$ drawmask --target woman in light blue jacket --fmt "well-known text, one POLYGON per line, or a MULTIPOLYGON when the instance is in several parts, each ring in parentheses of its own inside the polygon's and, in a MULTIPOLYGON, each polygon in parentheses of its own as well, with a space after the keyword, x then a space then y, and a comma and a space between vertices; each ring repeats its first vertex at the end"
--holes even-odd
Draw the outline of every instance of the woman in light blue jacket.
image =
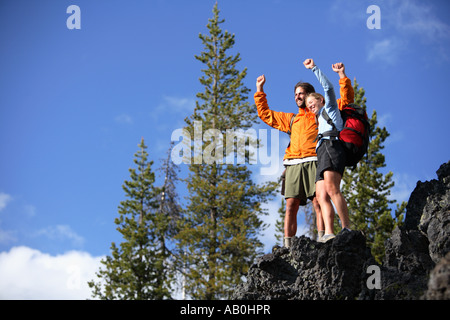
POLYGON ((306 104, 310 111, 316 115, 318 122, 318 139, 316 150, 318 160, 316 182, 316 196, 319 202, 321 208, 325 226, 325 234, 319 241, 325 242, 335 237, 334 232, 334 212, 331 201, 332 201, 341 220, 341 225, 343 229, 349 229, 349 221, 347 204, 340 190, 340 184, 345 167, 345 153, 342 145, 338 137, 338 132, 343 129, 343 121, 336 100, 334 89, 332 84, 316 65, 312 59, 308 59, 304 61, 305 68, 312 70, 321 84, 324 90, 324 96, 314 92, 306 97, 306 104), (328 123, 322 115, 323 110, 327 113, 330 119, 328 123))

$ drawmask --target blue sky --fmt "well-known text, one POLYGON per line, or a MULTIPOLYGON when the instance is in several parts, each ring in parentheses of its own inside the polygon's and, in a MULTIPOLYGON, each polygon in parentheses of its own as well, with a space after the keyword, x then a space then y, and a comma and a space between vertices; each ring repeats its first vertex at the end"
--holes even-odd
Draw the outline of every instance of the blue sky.
MULTIPOLYGON (((155 170, 166 155, 173 131, 184 126, 184 118, 193 112, 197 93, 203 90, 198 80, 203 66, 193 57, 203 50, 198 34, 207 32, 206 25, 215 1, 61 0, 45 1, 3 0, 0 4, 0 270, 0 299, 65 298, 81 299, 90 297, 84 281, 92 279, 102 257, 108 254, 111 241, 121 241, 114 222, 119 202, 125 198, 121 185, 128 177, 141 137, 145 139, 155 170), (81 8, 81 29, 68 30, 66 22, 70 15, 65 11, 73 3, 81 8)), ((252 104, 256 77, 265 73, 267 81, 265 87, 270 107, 277 111, 296 112, 292 86, 301 79, 318 87, 314 75, 300 64, 305 58, 313 58, 337 86, 338 79, 329 66, 336 62, 345 62, 348 78, 356 79, 365 90, 369 114, 376 109, 380 126, 385 126, 391 135, 385 143, 386 170, 393 172, 396 185, 392 192, 393 199, 407 201, 418 180, 424 181, 436 178, 435 172, 450 156, 447 127, 450 116, 446 100, 450 70, 450 3, 446 1, 368 1, 228 0, 219 2, 224 29, 236 35, 233 51, 242 54, 238 69, 249 68, 245 83, 252 91, 248 98, 252 104), (371 4, 380 7, 381 29, 369 29, 366 22, 371 15, 365 11, 371 4)), ((264 219, 271 224, 275 219, 281 197, 267 204, 271 214, 264 219)), ((280 133, 279 149, 271 151, 282 157, 288 141, 286 136, 280 133)), ((256 181, 276 180, 279 173, 262 177, 255 164, 254 177, 256 181)), ((270 228, 262 238, 268 251, 275 242, 270 228)), ((254 128, 269 129, 262 122, 254 128)), ((181 176, 186 172, 185 165, 181 165, 181 176)))

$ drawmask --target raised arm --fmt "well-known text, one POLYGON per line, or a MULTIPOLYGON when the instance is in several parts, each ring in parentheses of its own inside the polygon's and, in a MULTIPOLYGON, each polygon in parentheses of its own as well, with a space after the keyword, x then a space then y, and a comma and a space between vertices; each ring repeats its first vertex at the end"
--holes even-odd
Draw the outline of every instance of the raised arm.
POLYGON ((332 83, 329 80, 315 64, 313 60, 314 59, 305 59, 304 64, 307 69, 311 69, 314 73, 322 86, 324 90, 325 105, 336 105, 336 97, 332 83))
POLYGON ((332 65, 332 70, 338 74, 341 80, 342 79, 347 77, 345 73, 345 66, 344 64, 340 62, 341 63, 336 63, 332 65))
POLYGON ((336 63, 332 65, 332 70, 338 74, 340 78, 339 80, 340 90, 340 97, 337 101, 339 109, 342 110, 343 107, 349 104, 354 103, 354 90, 351 83, 351 80, 346 76, 345 71, 345 65, 342 63, 336 63))
POLYGON ((266 80, 264 75, 262 75, 257 78, 256 83, 257 92, 255 92, 254 96, 255 104, 257 108, 259 118, 267 124, 272 127, 281 131, 286 132, 290 130, 290 121, 294 113, 277 112, 277 111, 270 110, 267 100, 266 95, 263 88, 266 80))

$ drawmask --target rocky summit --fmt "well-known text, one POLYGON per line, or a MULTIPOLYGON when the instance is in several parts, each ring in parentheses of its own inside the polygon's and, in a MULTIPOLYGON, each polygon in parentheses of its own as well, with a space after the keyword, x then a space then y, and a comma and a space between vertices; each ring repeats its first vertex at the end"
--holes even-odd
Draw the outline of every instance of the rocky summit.
POLYGON ((438 179, 425 182, 418 182, 409 199, 403 226, 394 230, 386 243, 385 257, 381 265, 377 264, 366 244, 366 239, 361 231, 342 231, 332 240, 325 243, 319 243, 305 236, 295 237, 290 248, 276 246, 270 254, 263 255, 255 260, 247 275, 247 280, 236 288, 232 298, 242 300, 279 300, 283 299, 302 300, 310 300, 314 299, 327 300, 347 299, 374 300, 450 299, 450 161, 441 166, 437 172, 438 179))

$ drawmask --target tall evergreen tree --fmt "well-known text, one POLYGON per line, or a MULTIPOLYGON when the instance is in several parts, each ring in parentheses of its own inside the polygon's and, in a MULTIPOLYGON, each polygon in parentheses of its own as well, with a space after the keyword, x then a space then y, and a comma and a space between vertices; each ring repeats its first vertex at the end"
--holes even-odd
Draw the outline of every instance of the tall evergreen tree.
MULTIPOLYGON (((214 154, 208 151, 213 143, 220 143, 218 135, 209 143, 202 142, 201 148, 205 161, 200 164, 195 161, 189 165, 189 175, 187 179, 188 202, 182 227, 177 237, 183 260, 185 291, 192 299, 217 299, 229 297, 235 285, 241 281, 255 257, 261 252, 262 244, 257 236, 264 226, 260 216, 264 212, 260 205, 273 193, 275 186, 269 184, 261 186, 255 185, 251 178, 251 172, 245 164, 225 164, 224 158, 227 154, 220 148, 215 149, 214 154), (205 156, 209 157, 214 156, 215 161, 206 161, 205 156)), ((213 17, 207 25, 209 35, 199 34, 205 50, 196 58, 205 65, 200 82, 204 87, 204 92, 196 94, 199 100, 191 117, 185 119, 187 131, 194 137, 195 125, 201 124, 203 132, 213 129, 223 137, 228 130, 248 129, 257 119, 256 108, 247 102, 247 95, 250 90, 243 85, 243 80, 246 75, 246 69, 240 72, 235 68, 240 59, 240 54, 230 55, 226 52, 234 46, 234 35, 220 29, 220 24, 225 21, 219 19, 219 11, 216 3, 213 10, 213 17)), ((248 160, 251 153, 247 147, 245 152, 239 152, 248 160)))
POLYGON ((93 280, 89 282, 94 297, 106 300, 118 299, 125 300, 141 300, 170 298, 170 294, 172 275, 167 267, 168 252, 162 239, 167 231, 170 220, 160 209, 159 197, 162 191, 154 186, 155 176, 152 170, 153 161, 148 161, 147 147, 142 139, 139 145, 139 150, 135 155, 134 163, 138 167, 129 169, 131 180, 124 182, 123 189, 128 199, 121 202, 118 209, 119 217, 115 219, 115 223, 123 238, 123 242, 118 246, 113 242, 111 246, 111 255, 101 261, 103 266, 96 275, 101 281, 97 282, 93 280))
MULTIPOLYGON (((370 133, 370 142, 367 154, 360 162, 357 166, 355 170, 346 169, 343 179, 342 191, 348 204, 350 220, 353 228, 363 231, 366 236, 367 242, 375 258, 380 262, 384 254, 384 242, 390 236, 392 231, 395 227, 403 222, 403 216, 407 202, 402 202, 397 208, 393 215, 391 207, 397 201, 389 199, 391 188, 395 186, 392 180, 393 174, 390 170, 386 175, 379 171, 386 166, 385 161, 385 157, 381 152, 384 148, 383 144, 390 135, 385 127, 381 128, 377 125, 377 112, 374 110, 370 119, 371 130, 370 133)), ((361 105, 366 111, 366 103, 365 90, 359 86, 355 79, 354 83, 355 103, 361 105)))

